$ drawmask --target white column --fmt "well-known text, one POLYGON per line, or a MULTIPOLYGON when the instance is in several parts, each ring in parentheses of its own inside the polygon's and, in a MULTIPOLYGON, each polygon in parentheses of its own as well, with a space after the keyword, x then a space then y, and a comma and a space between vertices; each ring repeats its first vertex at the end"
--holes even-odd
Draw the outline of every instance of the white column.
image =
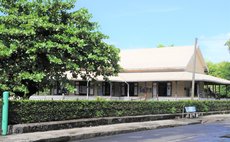
POLYGON ((75 82, 75 95, 79 95, 79 82, 75 82))
POLYGON ((112 91, 113 93, 112 86, 112 82, 110 82, 110 97, 112 97, 112 91))
POLYGON ((87 93, 87 99, 89 99, 89 86, 88 88, 89 84, 89 81, 87 79, 87 91, 86 89, 87 93))
POLYGON ((178 87, 178 82, 176 81, 175 83, 176 85, 175 89, 176 87, 176 94, 175 95, 177 101, 178 92, 178 88, 177 85, 178 87))
POLYGON ((128 82, 124 82, 127 84, 127 97, 129 98, 130 97, 129 94, 129 86, 128 82))
POLYGON ((198 100, 200 97, 200 84, 201 83, 197 82, 197 92, 198 100))
POLYGON ((171 96, 171 83, 169 81, 167 84, 167 96, 171 96))
POLYGON ((157 97, 157 84, 155 83, 153 83, 153 97, 157 97))

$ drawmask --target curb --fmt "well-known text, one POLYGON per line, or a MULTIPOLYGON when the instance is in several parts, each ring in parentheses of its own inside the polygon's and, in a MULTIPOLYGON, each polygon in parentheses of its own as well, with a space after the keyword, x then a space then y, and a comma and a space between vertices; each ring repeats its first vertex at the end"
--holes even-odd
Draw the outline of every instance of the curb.
MULTIPOLYGON (((150 130, 164 128, 183 126, 188 125, 197 124, 201 124, 202 121, 199 119, 178 119, 176 120, 164 120, 134 123, 126 123, 120 124, 106 125, 94 127, 91 127, 77 128, 66 130, 61 130, 45 132, 38 132, 32 133, 18 134, 6 136, 3 142, 55 142, 66 142, 75 140, 79 140, 88 139, 101 136, 109 136, 119 134, 134 132, 146 130, 150 130)), ((0 140, 1 142, 1 137, 0 140)))
POLYGON ((152 130, 156 129, 165 128, 175 127, 188 125, 201 124, 201 122, 202 121, 198 120, 194 122, 191 122, 183 124, 171 124, 162 126, 160 125, 153 128, 154 127, 144 127, 131 129, 123 130, 108 131, 92 133, 85 134, 79 135, 69 136, 65 136, 53 138, 42 139, 34 141, 35 142, 64 142, 75 140, 81 140, 93 138, 95 137, 108 136, 120 134, 135 132, 148 130, 152 130))
POLYGON ((45 122, 35 123, 22 124, 10 125, 9 128, 8 134, 18 134, 25 133, 38 132, 54 130, 68 129, 85 127, 89 127, 105 125, 118 124, 123 123, 142 122, 148 121, 165 120, 173 119, 177 117, 181 117, 183 115, 180 113, 176 113, 178 114, 167 114, 147 115, 133 116, 113 117, 91 118, 83 119, 70 120, 60 121, 45 122))
POLYGON ((203 116, 199 118, 189 119, 179 119, 161 120, 144 122, 126 123, 107 125, 93 127, 89 127, 77 128, 60 130, 41 132, 29 133, 19 134, 9 135, 2 137, 0 137, 0 141, 5 142, 68 142, 68 141, 88 139, 101 136, 109 136, 119 134, 134 132, 146 130, 151 130, 163 128, 166 128, 182 126, 198 124, 210 123, 219 121, 230 120, 230 114, 226 114, 224 115, 215 115, 203 116))
MULTIPOLYGON (((22 124, 10 125, 9 128, 8 134, 17 134, 26 133, 37 132, 48 131, 65 129, 69 129, 87 127, 116 124, 124 123, 143 122, 149 121, 164 120, 168 120, 178 118, 180 118, 186 114, 187 113, 177 113, 175 114, 164 114, 146 115, 132 116, 114 117, 110 117, 94 118, 80 119, 72 120, 58 121, 46 122, 34 123, 22 124)), ((204 115, 225 114, 230 113, 230 111, 214 111, 210 112, 198 112, 202 115, 204 115)))

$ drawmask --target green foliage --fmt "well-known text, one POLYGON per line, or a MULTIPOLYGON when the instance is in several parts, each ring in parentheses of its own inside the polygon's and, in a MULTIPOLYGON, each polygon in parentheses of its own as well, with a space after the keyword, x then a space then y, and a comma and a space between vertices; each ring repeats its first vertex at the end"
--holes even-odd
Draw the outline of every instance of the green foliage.
MULTIPOLYGON (((0 19, 0 91, 7 90, 15 92, 19 95, 30 95, 38 91, 54 86, 57 82, 57 81, 63 84, 68 83, 68 80, 65 73, 69 72, 76 75, 79 74, 84 78, 88 77, 93 78, 99 75, 106 77, 118 73, 120 68, 118 64, 119 58, 119 49, 104 42, 104 39, 109 38, 98 30, 98 24, 90 21, 92 15, 88 13, 87 9, 82 8, 76 11, 73 11, 75 0, 8 0, 0 0, 0 10, 1 14, 0 19)), ((68 89, 73 90, 69 86, 68 89)))
POLYGON ((17 101, 10 101, 9 118, 9 124, 28 123, 38 122, 55 121, 76 119, 87 118, 104 117, 127 116, 145 115, 158 114, 167 114, 182 113, 185 106, 195 106, 198 112, 217 111, 221 111, 230 110, 230 101, 146 101, 86 101, 82 100, 72 101, 40 101, 22 100, 17 101))
POLYGON ((177 109, 174 107, 172 107, 170 111, 171 111, 172 114, 176 113, 177 109))
POLYGON ((162 44, 158 44, 157 47, 158 48, 162 48, 166 46, 162 44))
POLYGON ((105 98, 98 96, 96 97, 96 101, 100 101, 98 102, 102 101, 106 101, 106 98, 105 98))
MULTIPOLYGON (((207 65, 209 69, 209 74, 213 76, 225 79, 230 80, 230 62, 223 62, 217 63, 207 62, 207 65)), ((225 89, 226 89, 225 86, 221 86, 220 91, 222 96, 224 96, 226 92, 225 89)), ((226 97, 230 97, 230 92, 225 96, 226 97)))
POLYGON ((174 47, 174 44, 168 45, 168 46, 161 43, 157 45, 157 49, 158 48, 170 47, 174 47))
POLYGON ((225 44, 227 47, 228 45, 229 51, 230 54, 230 40, 228 40, 225 44))
POLYGON ((223 62, 217 63, 207 62, 207 63, 209 70, 209 74, 217 77, 223 78, 229 80, 230 80, 230 71, 229 73, 230 69, 230 62, 223 62))

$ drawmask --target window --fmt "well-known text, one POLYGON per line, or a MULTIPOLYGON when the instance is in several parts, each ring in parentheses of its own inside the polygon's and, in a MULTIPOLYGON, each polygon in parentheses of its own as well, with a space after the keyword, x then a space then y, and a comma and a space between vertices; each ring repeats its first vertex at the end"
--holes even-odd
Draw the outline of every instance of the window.
POLYGON ((90 85, 89 89, 90 87, 89 94, 92 95, 94 94, 94 86, 90 81, 90 85))
POLYGON ((79 82, 75 82, 75 89, 74 93, 75 95, 79 95, 79 82))
POLYGON ((82 81, 80 82, 79 83, 79 94, 82 95, 86 95, 87 93, 87 82, 83 81, 85 82, 82 81))
POLYGON ((108 96, 110 95, 110 84, 107 82, 103 82, 102 91, 103 91, 103 95, 108 96))
POLYGON ((171 96, 172 92, 170 91, 172 90, 171 83, 169 81, 167 84, 167 96, 171 96))

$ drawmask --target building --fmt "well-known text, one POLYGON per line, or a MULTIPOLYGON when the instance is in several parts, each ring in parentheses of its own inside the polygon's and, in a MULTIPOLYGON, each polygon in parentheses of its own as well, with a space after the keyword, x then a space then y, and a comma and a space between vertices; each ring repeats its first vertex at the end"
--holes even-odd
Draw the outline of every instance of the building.
MULTIPOLYGON (((73 81, 76 87, 75 92, 68 95, 83 97, 88 98, 92 96, 101 96, 113 98, 122 98, 139 99, 144 98, 144 99, 185 98, 190 98, 191 94, 192 84, 192 78, 194 67, 194 60, 195 62, 195 90, 194 95, 199 98, 214 97, 212 96, 208 96, 207 90, 212 92, 217 93, 219 88, 224 85, 226 88, 226 94, 227 92, 227 86, 230 85, 230 81, 208 75, 208 68, 205 62, 201 52, 198 47, 194 55, 194 46, 185 46, 183 47, 173 47, 157 48, 135 49, 130 49, 121 51, 120 55, 121 59, 120 64, 123 69, 117 76, 113 76, 108 79, 111 81, 107 82, 103 81, 102 77, 98 77, 96 82, 89 81, 84 81, 79 78, 73 78, 69 73, 68 75, 69 79, 73 81), (196 56, 196 62, 194 59, 196 56)), ((61 93, 56 88, 53 93, 56 94, 61 93)))

